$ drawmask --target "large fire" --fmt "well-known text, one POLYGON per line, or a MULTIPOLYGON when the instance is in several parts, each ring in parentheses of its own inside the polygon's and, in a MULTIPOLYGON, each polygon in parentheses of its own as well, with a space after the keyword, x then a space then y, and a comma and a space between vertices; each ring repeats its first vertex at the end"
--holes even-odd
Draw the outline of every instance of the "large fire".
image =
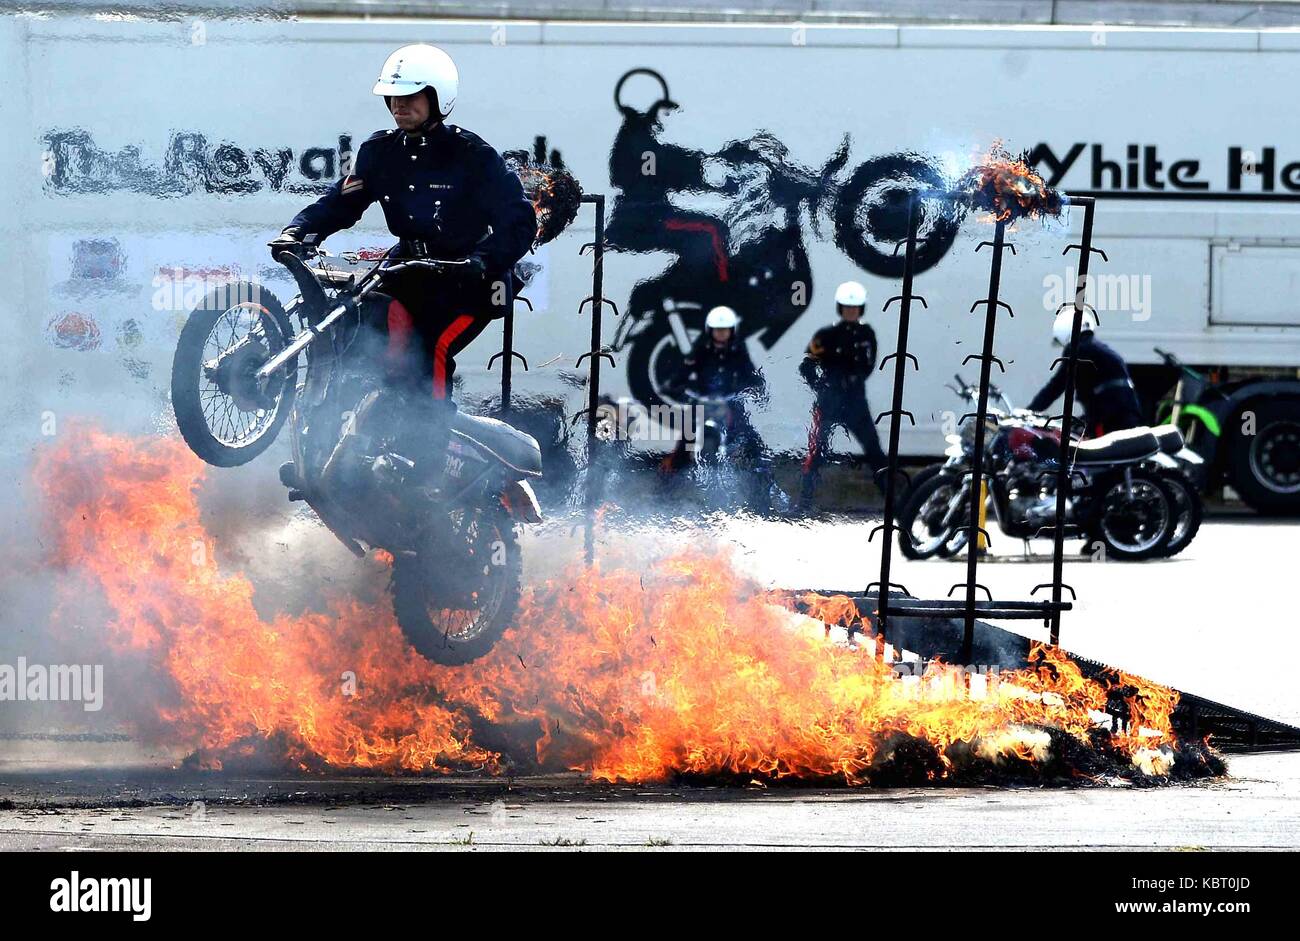
POLYGON ((439 667, 422 660, 404 642, 386 602, 332 601, 331 612, 259 618, 249 577, 219 568, 215 542, 201 524, 197 491, 206 469, 178 439, 131 439, 83 427, 63 433, 36 461, 65 596, 61 616, 97 594, 111 612, 102 630, 111 688, 114 662, 128 675, 157 677, 148 723, 136 721, 139 734, 194 753, 209 767, 268 749, 308 770, 369 768, 386 771, 578 769, 601 781, 659 781, 681 774, 743 781, 790 778, 846 782, 956 780, 971 769, 1048 768, 1053 776, 1090 776, 1106 770, 1163 775, 1179 753, 1169 721, 1177 694, 1126 674, 1105 685, 1084 677, 1074 663, 1055 649, 1039 648, 1039 666, 990 680, 938 665, 911 680, 874 656, 874 646, 831 642, 824 623, 794 612, 801 600, 829 623, 856 616, 844 599, 796 598, 761 591, 717 557, 693 552, 668 557, 643 574, 629 566, 588 569, 526 591, 518 623, 487 658, 460 668, 439 667), (1128 733, 1099 735, 1096 721, 1116 684, 1124 684, 1134 720, 1128 733))

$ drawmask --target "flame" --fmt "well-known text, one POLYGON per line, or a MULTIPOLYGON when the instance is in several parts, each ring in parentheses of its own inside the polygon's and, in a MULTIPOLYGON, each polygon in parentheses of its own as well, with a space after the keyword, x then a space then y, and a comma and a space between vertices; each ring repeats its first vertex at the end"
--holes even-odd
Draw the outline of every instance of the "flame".
POLYGON ((81 425, 39 454, 34 474, 43 487, 56 562, 63 567, 64 610, 83 601, 88 586, 103 597, 111 612, 100 635, 115 664, 131 663, 158 679, 161 690, 140 733, 196 752, 212 767, 259 744, 304 767, 440 772, 469 768, 503 771, 520 764, 581 770, 599 782, 654 782, 684 773, 748 781, 798 778, 868 784, 888 766, 923 755, 923 776, 937 781, 953 774, 964 753, 991 762, 1045 762, 1052 749, 1048 730, 1087 743, 1116 683, 1132 687, 1132 728, 1109 741, 1138 768, 1164 768, 1154 756, 1177 746, 1169 719, 1178 694, 1126 674, 1093 681, 1058 648, 1034 647, 1031 668, 976 680, 950 664, 931 663, 921 677, 906 678, 866 648, 828 641, 824 622, 796 613, 796 601, 826 621, 853 624, 858 616, 849 599, 764 592, 736 573, 727 560, 696 551, 671 556, 644 573, 630 566, 596 566, 526 590, 517 623, 487 657, 460 668, 426 663, 406 645, 386 603, 336 599, 328 612, 259 618, 249 577, 217 566, 217 545, 200 523, 197 491, 207 469, 176 439, 128 439, 81 425))
POLYGON ((563 168, 529 161, 525 159, 513 159, 511 163, 512 168, 519 177, 525 193, 533 204, 537 220, 537 229, 534 241, 534 248, 553 240, 573 222, 581 205, 582 191, 581 186, 569 172, 563 168))
POLYGON ((1024 217, 1037 218, 1059 216, 1065 207, 1062 194, 1046 185, 1040 174, 1029 165, 1027 153, 1014 157, 997 140, 976 165, 966 172, 957 184, 956 191, 971 209, 991 213, 994 222, 1011 222, 1024 217))

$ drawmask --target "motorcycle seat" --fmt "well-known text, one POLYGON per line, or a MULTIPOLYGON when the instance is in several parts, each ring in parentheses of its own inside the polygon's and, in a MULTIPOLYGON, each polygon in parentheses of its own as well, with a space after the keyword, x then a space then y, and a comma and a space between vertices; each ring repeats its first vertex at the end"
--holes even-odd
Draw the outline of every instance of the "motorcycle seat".
POLYGON ((1139 462, 1160 451, 1160 441, 1149 427, 1139 427, 1110 433, 1097 438, 1071 443, 1073 463, 1080 465, 1091 465, 1139 462))
POLYGON ((514 470, 532 476, 542 476, 542 462, 540 448, 537 441, 531 436, 512 427, 504 422, 490 418, 470 415, 456 410, 450 424, 452 430, 466 437, 514 470))
POLYGON ((1156 436, 1162 452, 1170 455, 1175 454, 1183 449, 1185 442, 1180 430, 1175 425, 1167 424, 1151 427, 1152 433, 1156 436))

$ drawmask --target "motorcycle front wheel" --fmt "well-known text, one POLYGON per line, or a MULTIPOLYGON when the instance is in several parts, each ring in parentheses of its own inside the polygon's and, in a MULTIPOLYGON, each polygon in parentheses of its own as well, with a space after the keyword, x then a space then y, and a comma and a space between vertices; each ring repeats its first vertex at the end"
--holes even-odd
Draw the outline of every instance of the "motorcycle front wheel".
MULTIPOLYGON (((961 478, 952 475, 936 474, 914 485, 897 518, 899 548, 906 557, 912 559, 928 559, 936 556, 947 557, 956 554, 965 543, 963 521, 968 514, 960 509, 949 524, 944 523, 951 502, 963 488, 961 478)), ((967 497, 963 492, 960 499, 965 506, 967 497)))
MULTIPOLYGON (((928 158, 912 153, 894 153, 871 158, 857 168, 837 195, 833 211, 836 245, 864 270, 887 279, 901 277, 905 256, 894 249, 908 235, 908 208, 915 193, 950 188, 941 169, 928 158)), ((929 269, 943 257, 954 242, 961 219, 951 203, 921 202, 919 236, 925 239, 917 247, 915 272, 919 274, 929 269)))
MULTIPOLYGON (((666 392, 666 387, 681 370, 688 351, 681 349, 670 324, 665 317, 658 317, 631 340, 627 360, 626 374, 631 396, 647 408, 659 405, 683 405, 688 403, 677 401, 666 392)), ((702 330, 702 323, 691 317, 686 319, 687 336, 693 341, 702 330)))
POLYGON ((417 553, 397 555, 393 562, 391 590, 395 616, 407 641, 424 658, 443 665, 462 665, 484 656, 514 621, 520 593, 522 558, 513 523, 502 514, 483 510, 460 510, 453 514, 443 534, 431 536, 417 553))
POLYGON ((253 282, 238 282, 215 287, 191 313, 181 332, 174 356, 171 380, 172 404, 180 433, 193 452, 209 464, 225 468, 246 464, 271 445, 292 409, 297 379, 296 360, 288 365, 281 379, 262 390, 252 376, 264 363, 285 348, 293 332, 288 316, 273 294, 253 282))

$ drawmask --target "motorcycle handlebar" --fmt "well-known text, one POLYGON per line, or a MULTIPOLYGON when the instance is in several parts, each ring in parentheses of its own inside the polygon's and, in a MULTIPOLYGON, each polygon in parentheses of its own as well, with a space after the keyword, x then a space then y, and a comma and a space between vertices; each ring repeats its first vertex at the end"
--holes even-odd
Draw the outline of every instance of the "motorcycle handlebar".
POLYGON ((388 273, 415 268, 423 268, 436 271, 454 270, 468 266, 468 261, 463 259, 456 260, 442 259, 411 259, 380 267, 383 272, 388 273))

